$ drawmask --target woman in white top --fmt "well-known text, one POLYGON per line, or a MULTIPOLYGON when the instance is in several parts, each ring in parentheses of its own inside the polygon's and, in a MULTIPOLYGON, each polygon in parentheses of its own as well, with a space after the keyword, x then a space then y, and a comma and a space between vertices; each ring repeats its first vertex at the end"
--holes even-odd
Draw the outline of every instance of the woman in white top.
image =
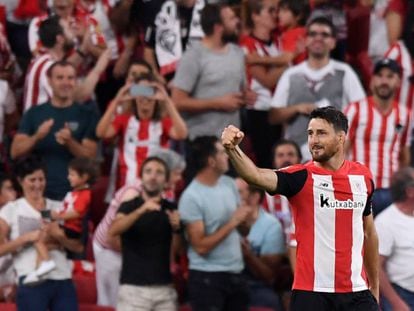
POLYGON ((17 302, 18 310, 25 311, 56 311, 74 311, 78 309, 75 289, 71 279, 71 268, 63 248, 69 249, 73 251, 81 251, 83 247, 80 241, 67 239, 63 232, 55 224, 42 221, 41 211, 59 209, 60 202, 50 200, 44 197, 44 192, 46 184, 44 164, 39 158, 32 156, 17 164, 16 174, 23 191, 23 197, 7 204, 0 210, 0 256, 11 253, 13 257, 13 264, 18 277, 17 302), (26 285, 22 284, 25 276, 36 269, 36 250, 33 244, 42 237, 47 240, 48 250, 50 257, 56 264, 56 268, 42 276, 37 284, 26 285))

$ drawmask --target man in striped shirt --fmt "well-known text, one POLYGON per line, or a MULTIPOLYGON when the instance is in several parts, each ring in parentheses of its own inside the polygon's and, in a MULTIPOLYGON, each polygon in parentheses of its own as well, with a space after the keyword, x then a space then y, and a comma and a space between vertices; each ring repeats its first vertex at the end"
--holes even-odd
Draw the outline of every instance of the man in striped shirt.
POLYGON ((391 59, 385 58, 375 64, 374 72, 371 82, 371 88, 373 95, 360 101, 352 103, 344 110, 349 120, 349 134, 346 149, 351 160, 363 163, 370 168, 373 175, 376 188, 373 198, 373 211, 375 216, 392 203, 391 193, 389 189, 391 176, 400 168, 410 165, 410 158, 411 116, 410 110, 406 106, 399 103, 395 98, 400 82, 401 69, 397 62, 391 59))
POLYGON ((309 149, 313 160, 305 164, 299 164, 275 171, 258 168, 242 151, 238 146, 245 134, 231 124, 223 131, 222 142, 235 168, 241 177, 251 184, 262 188, 271 193, 282 194, 289 198, 296 227, 297 251, 297 259, 290 310, 330 310, 359 310, 363 311, 378 310, 379 283, 378 278, 378 241, 372 216, 370 198, 373 191, 372 173, 362 164, 345 160, 344 148, 348 122, 344 114, 332 107, 316 108, 310 115, 310 121, 307 129, 309 149))

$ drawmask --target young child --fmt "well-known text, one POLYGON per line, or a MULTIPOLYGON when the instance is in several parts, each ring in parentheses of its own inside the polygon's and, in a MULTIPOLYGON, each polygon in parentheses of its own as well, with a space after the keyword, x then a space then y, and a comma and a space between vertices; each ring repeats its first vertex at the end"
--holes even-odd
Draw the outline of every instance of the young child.
POLYGON ((309 7, 306 0, 281 0, 279 3, 279 11, 278 16, 280 29, 282 32, 280 38, 280 46, 282 53, 289 53, 291 57, 290 58, 293 64, 298 64, 306 59, 306 51, 299 52, 302 50, 301 45, 304 45, 306 31, 305 26, 307 18, 309 14, 309 7))
MULTIPOLYGON (((49 216, 46 210, 42 217, 57 221, 64 232, 67 238, 74 239, 80 239, 82 234, 82 227, 83 219, 87 214, 91 200, 91 191, 90 187, 95 181, 98 175, 98 165, 94 160, 86 158, 75 158, 68 164, 68 179, 73 191, 67 193, 63 201, 62 207, 60 211, 51 211, 49 216)), ((40 277, 48 273, 57 267, 55 262, 50 259, 47 248, 43 239, 34 244, 38 257, 38 266, 36 270, 28 274, 22 283, 27 285, 39 282, 40 277)))

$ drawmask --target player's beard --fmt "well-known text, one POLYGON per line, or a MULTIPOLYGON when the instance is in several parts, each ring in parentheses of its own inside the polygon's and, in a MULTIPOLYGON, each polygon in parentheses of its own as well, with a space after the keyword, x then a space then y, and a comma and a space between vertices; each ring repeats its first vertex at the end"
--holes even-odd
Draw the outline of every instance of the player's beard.
POLYGON ((319 154, 316 154, 312 151, 314 150, 310 150, 312 157, 313 160, 319 162, 326 162, 332 158, 338 151, 338 149, 333 147, 328 146, 324 146, 323 149, 319 149, 319 150, 323 150, 323 152, 319 154))

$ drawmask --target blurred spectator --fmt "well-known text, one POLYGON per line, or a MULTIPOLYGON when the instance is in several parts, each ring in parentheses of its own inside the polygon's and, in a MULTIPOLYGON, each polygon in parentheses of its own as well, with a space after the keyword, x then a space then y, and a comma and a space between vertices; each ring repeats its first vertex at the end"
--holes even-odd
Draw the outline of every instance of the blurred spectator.
POLYGON ((119 91, 116 97, 111 103, 103 116, 99 122, 96 130, 97 136, 104 139, 111 139, 115 137, 119 137, 118 150, 119 154, 117 176, 116 189, 135 181, 137 173, 151 148, 168 146, 169 138, 178 139, 185 139, 187 135, 187 129, 185 124, 175 107, 175 105, 162 85, 154 80, 154 77, 150 74, 140 76, 132 83, 125 84, 119 91), (117 107, 125 102, 132 100, 135 102, 132 108, 134 113, 127 112, 114 117, 117 107))
MULTIPOLYGON (((131 84, 138 80, 140 76, 152 73, 152 69, 150 65, 144 60, 134 60, 129 66, 127 74, 125 81, 125 84, 131 84)), ((110 177, 108 186, 106 192, 105 198, 105 202, 109 203, 112 199, 115 192, 116 186, 119 156, 119 151, 116 147, 112 154, 112 161, 110 171, 110 177)), ((132 100, 128 101, 125 101, 116 108, 115 116, 125 113, 133 113, 132 106, 133 108, 134 104, 132 100)), ((104 160, 108 160, 109 155, 105 154, 108 157, 104 160)))
POLYGON ((13 264, 19 280, 18 285, 17 306, 18 310, 55 311, 74 311, 78 310, 75 288, 71 279, 71 269, 62 247, 79 252, 82 248, 80 241, 66 238, 59 229, 48 224, 42 223, 41 212, 56 210, 60 207, 60 202, 49 200, 44 195, 46 183, 45 173, 46 167, 35 157, 30 157, 16 165, 16 174, 23 191, 23 197, 4 206, 0 212, 0 256, 11 253, 13 257, 13 264), (39 240, 41 231, 46 237, 51 258, 56 262, 56 269, 47 274, 40 284, 29 286, 22 285, 22 281, 27 274, 35 270, 36 266, 36 253, 33 243, 39 240))
POLYGON ((310 160, 310 155, 307 143, 307 131, 308 115, 313 109, 330 105, 340 109, 350 102, 363 99, 365 94, 355 73, 347 64, 330 59, 330 53, 335 46, 336 31, 331 21, 323 17, 319 17, 312 20, 307 26, 306 45, 308 53, 307 61, 288 69, 282 76, 277 86, 272 102, 270 117, 272 123, 286 123, 285 138, 291 139, 300 146, 304 160, 310 160))
MULTIPOLYGON (((92 186, 96 179, 98 174, 98 169, 97 164, 94 160, 83 157, 79 157, 70 161, 68 165, 68 179, 72 190, 66 194, 61 207, 58 211, 52 211, 48 218, 57 222, 54 224, 59 226, 63 231, 66 237, 70 239, 78 239, 82 238, 83 224, 87 222, 86 217, 91 201, 91 191, 90 186, 92 186)), ((39 282, 42 276, 56 268, 56 263, 50 259, 46 245, 42 240, 34 243, 37 253, 37 266, 36 270, 28 274, 22 283, 27 285, 39 282)))
POLYGON ((309 3, 305 0, 281 0, 279 3, 279 11, 278 16, 279 26, 282 31, 280 38, 280 48, 283 53, 288 55, 289 63, 298 64, 306 59, 306 52, 302 50, 306 34, 306 30, 305 26, 309 13, 309 3))
POLYGON ((246 266, 245 272, 249 286, 250 306, 271 308, 273 310, 281 310, 281 305, 280 298, 272 287, 275 278, 280 266, 285 250, 285 244, 282 227, 279 221, 262 209, 261 204, 265 194, 264 190, 250 186, 242 178, 236 178, 236 182, 243 204, 248 207, 249 213, 246 220, 243 224, 249 229, 248 235, 243 238, 242 243, 242 248, 243 256, 246 266))
POLYGON ((32 19, 29 27, 28 38, 30 50, 35 56, 43 53, 44 51, 43 45, 39 37, 39 29, 42 22, 54 15, 58 16, 66 34, 67 35, 74 40, 75 47, 79 48, 85 35, 89 36, 91 43, 90 53, 96 58, 102 53, 106 46, 105 38, 100 31, 100 26, 97 20, 87 11, 83 10, 80 3, 82 0, 78 1, 72 0, 52 0, 52 5, 50 9, 51 14, 46 14, 32 19))
POLYGON ((10 88, 8 82, 4 80, 0 80, 0 171, 4 170, 7 166, 8 157, 7 150, 3 145, 4 136, 9 133, 13 129, 15 129, 18 123, 19 118, 19 114, 16 106, 16 102, 15 97, 13 92, 10 88))
MULTIPOLYGON (((106 305, 115 307, 118 293, 119 283, 113 280, 119 278, 121 267, 120 243, 119 239, 113 239, 108 235, 108 231, 115 217, 117 211, 122 202, 128 201, 140 194, 141 188, 141 182, 138 175, 136 181, 129 185, 124 186, 116 192, 111 203, 106 212, 104 217, 96 228, 93 241, 93 246, 94 256, 96 263, 96 277, 98 296, 98 305, 106 305)), ((168 194, 174 191, 175 185, 182 177, 182 173, 185 167, 185 162, 179 154, 171 150, 167 149, 158 148, 151 150, 150 156, 155 156, 165 161, 169 168, 170 174, 163 197, 174 202, 176 198, 171 198, 168 194)))
POLYGON ((369 55, 374 64, 375 63, 384 56, 385 52, 389 49, 390 45, 388 39, 388 35, 387 26, 385 18, 388 4, 391 0, 378 0, 374 1, 369 0, 372 2, 371 8, 370 21, 369 53, 369 55))
POLYGON ((119 295, 117 305, 117 310, 177 310, 177 295, 172 283, 172 277, 170 271, 171 248, 174 253, 179 246, 181 238, 180 218, 175 204, 162 198, 162 194, 169 177, 169 171, 166 163, 157 157, 149 157, 143 162, 140 173, 142 184, 142 189, 140 194, 122 204, 117 212, 116 217, 109 230, 109 234, 112 238, 121 236, 122 263, 119 295))
POLYGON ((319 17, 323 17, 329 19, 332 23, 336 31, 336 43, 335 47, 331 50, 331 57, 339 61, 345 61, 346 44, 347 34, 347 23, 345 14, 343 6, 343 0, 312 0, 313 5, 311 13, 309 17, 309 22, 319 17))
MULTIPOLYGON (((12 254, 8 254, 6 255, 0 256, 0 302, 4 301, 9 302, 14 301, 15 289, 15 281, 16 277, 13 265, 12 254)), ((17 195, 16 189, 14 187, 13 181, 10 176, 0 173, 0 210, 8 203, 17 199, 17 195)), ((0 244, 7 241, 7 236, 4 241, 0 241, 0 244)))
POLYGON ((271 167, 270 147, 281 137, 281 126, 270 126, 268 119, 268 112, 270 108, 271 96, 278 80, 285 67, 267 64, 261 64, 260 61, 272 57, 278 58, 280 53, 278 48, 276 40, 273 40, 273 32, 276 27, 276 8, 270 0, 252 0, 248 2, 248 23, 251 33, 241 38, 240 43, 246 53, 247 67, 247 76, 250 89, 257 93, 257 100, 251 105, 246 106, 246 129, 251 141, 256 161, 261 167, 271 167), (253 64, 249 64, 249 60, 252 56, 256 58, 253 64))
POLYGON ((200 11, 204 8, 205 0, 167 0, 162 5, 155 19, 154 24, 147 28, 145 37, 146 45, 144 52, 144 59, 150 64, 155 74, 161 79, 168 81, 172 79, 176 70, 177 64, 180 60, 184 52, 197 41, 201 39, 204 35, 200 21, 200 11))
POLYGON ((408 167, 395 173, 392 178, 391 183, 391 191, 394 203, 388 207, 375 219, 375 223, 379 239, 380 269, 380 291, 382 295, 381 303, 383 311, 407 311, 414 310, 414 268, 412 264, 414 257, 414 249, 412 246, 414 242, 414 168, 408 167))
POLYGON ((409 0, 389 0, 387 8, 385 17, 387 28, 388 39, 388 43, 391 45, 397 42, 401 38, 403 31, 404 25, 406 21, 406 15, 408 8, 409 0))
POLYGON ((172 97, 187 124, 189 132, 189 139, 193 140, 197 137, 207 135, 219 136, 224 127, 229 124, 240 125, 240 108, 244 106, 248 100, 255 101, 256 96, 245 90, 246 85, 244 56, 242 50, 232 42, 237 42, 239 33, 239 19, 228 5, 206 5, 201 13, 201 27, 206 35, 201 42, 195 43, 183 56, 178 67, 173 83, 172 97))
POLYGON ((347 145, 347 151, 350 159, 363 163, 370 168, 376 188, 373 194, 372 203, 374 216, 392 203, 391 193, 389 188, 392 174, 400 168, 410 165, 410 153, 409 146, 411 139, 411 130, 412 126, 411 115, 407 108, 399 104, 395 99, 396 92, 400 84, 401 69, 397 63, 390 59, 381 59, 375 66, 373 76, 371 80, 371 90, 373 95, 360 101, 352 103, 345 109, 349 122, 349 131, 347 145))
POLYGON ((47 177, 46 196, 53 199, 62 200, 66 193, 70 191, 70 187, 67 177, 67 168, 69 161, 75 157, 86 157, 95 158, 97 150, 95 131, 97 117, 92 108, 75 103, 73 99, 76 82, 76 75, 74 66, 64 60, 53 64, 48 70, 48 81, 53 92, 51 100, 45 104, 31 108, 23 115, 18 131, 13 140, 11 148, 11 156, 15 159, 29 154, 33 152, 43 157, 46 163, 47 169, 46 175, 47 177))
POLYGON ((249 297, 247 283, 241 272, 244 267, 239 234, 236 229, 246 218, 248 211, 246 207, 239 207, 240 199, 234 180, 224 174, 229 168, 228 157, 222 145, 215 136, 203 136, 197 138, 193 143, 194 166, 197 174, 190 184, 184 191, 179 202, 179 212, 184 223, 188 239, 189 275, 188 287, 190 304, 193 311, 210 309, 219 310, 248 310, 249 297))
MULTIPOLYGON (((295 228, 292 217, 290 204, 285 196, 277 194, 273 195, 266 193, 263 205, 264 209, 277 218, 282 225, 283 231, 285 235, 289 259, 291 268, 294 271, 296 263, 296 248, 297 244, 295 236, 295 228)), ((302 160, 302 155, 299 147, 294 141, 282 139, 277 142, 273 148, 273 168, 278 169, 297 164, 300 164, 302 160)))
MULTIPOLYGON (((69 38, 62 25, 62 21, 59 17, 55 16, 47 19, 42 22, 39 28, 39 36, 44 49, 44 53, 33 59, 27 74, 25 83, 24 106, 24 110, 28 110, 30 107, 46 103, 52 96, 52 92, 47 75, 48 70, 54 62, 65 59, 73 64, 76 69, 78 65, 83 63, 85 56, 93 47, 90 40, 90 37, 85 35, 81 47, 77 49, 75 53, 68 55, 73 50, 74 44, 73 38, 69 38)), ((73 99, 84 101, 89 99, 93 92, 100 75, 105 69, 108 63, 108 59, 109 51, 103 52, 92 70, 88 73, 83 83, 77 85, 73 91, 73 99)))
MULTIPOLYGON (((162 6, 167 0, 133 0, 131 8, 131 15, 130 17, 133 23, 137 25, 141 28, 145 30, 149 27, 153 27, 155 24, 154 22, 157 14, 160 12, 162 6)), ((181 3, 184 1, 180 0, 176 3, 181 3)))

